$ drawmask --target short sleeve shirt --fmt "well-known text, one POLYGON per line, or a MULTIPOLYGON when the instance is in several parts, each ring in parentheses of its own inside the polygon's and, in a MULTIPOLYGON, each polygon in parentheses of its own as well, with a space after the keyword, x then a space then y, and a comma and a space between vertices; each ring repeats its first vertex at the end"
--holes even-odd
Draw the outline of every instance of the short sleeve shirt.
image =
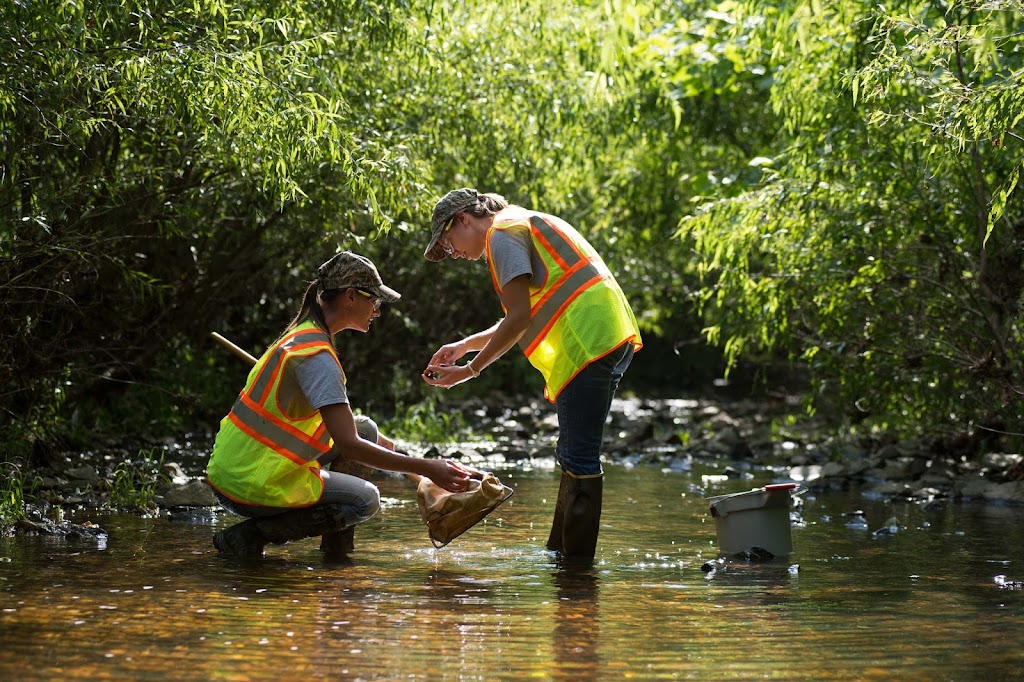
POLYGON ((349 400, 343 379, 341 368, 329 352, 319 352, 309 356, 295 359, 294 367, 295 377, 302 392, 312 408, 317 410, 326 405, 344 403, 348 404, 349 400))
POLYGON ((490 253, 499 286, 503 289, 512 279, 525 274, 530 276, 531 287, 538 288, 544 283, 547 272, 546 267, 533 245, 529 230, 526 226, 515 225, 504 229, 496 229, 490 237, 490 253))

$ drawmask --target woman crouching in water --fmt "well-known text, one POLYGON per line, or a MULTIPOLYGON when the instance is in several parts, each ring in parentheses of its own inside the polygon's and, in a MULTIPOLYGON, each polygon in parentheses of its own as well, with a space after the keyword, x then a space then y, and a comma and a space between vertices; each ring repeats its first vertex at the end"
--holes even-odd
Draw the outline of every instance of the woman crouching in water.
POLYGON ((466 489, 470 473, 451 460, 426 460, 396 453, 392 442, 378 434, 376 426, 369 418, 353 416, 346 390, 346 378, 333 342, 334 335, 344 330, 367 332, 373 319, 380 315, 381 302, 396 302, 401 295, 384 284, 374 264, 365 257, 347 251, 336 255, 319 267, 317 277, 306 290, 300 309, 282 336, 258 359, 233 407, 221 423, 207 470, 208 480, 224 508, 249 519, 215 534, 213 544, 223 554, 247 558, 263 557, 264 546, 323 535, 322 549, 328 556, 351 552, 353 526, 371 518, 380 508, 379 490, 372 483, 357 476, 329 470, 362 465, 378 469, 420 475, 455 493, 466 489))

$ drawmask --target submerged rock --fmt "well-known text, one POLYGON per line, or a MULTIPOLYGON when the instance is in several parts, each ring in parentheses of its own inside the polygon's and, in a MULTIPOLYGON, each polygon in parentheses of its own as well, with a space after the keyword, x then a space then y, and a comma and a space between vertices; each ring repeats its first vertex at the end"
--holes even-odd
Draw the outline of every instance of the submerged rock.
POLYGON ((868 523, 864 515, 864 511, 857 511, 845 513, 843 514, 848 519, 845 523, 845 527, 855 530, 868 530, 868 523))
POLYGON ((900 529, 899 521, 895 518, 890 518, 884 526, 872 532, 872 537, 886 537, 898 533, 900 529))
POLYGON ((711 575, 720 570, 724 570, 726 566, 725 558, 717 558, 717 559, 706 561, 701 567, 701 571, 710 575, 711 575))
POLYGON ((16 534, 25 535, 47 535, 63 537, 71 539, 82 538, 105 538, 108 534, 103 528, 90 522, 79 524, 62 521, 54 521, 47 519, 24 519, 17 522, 14 527, 16 534))
POLYGON ((762 562, 774 560, 775 555, 766 549, 756 546, 749 547, 750 548, 738 553, 733 557, 737 559, 754 562, 762 562))

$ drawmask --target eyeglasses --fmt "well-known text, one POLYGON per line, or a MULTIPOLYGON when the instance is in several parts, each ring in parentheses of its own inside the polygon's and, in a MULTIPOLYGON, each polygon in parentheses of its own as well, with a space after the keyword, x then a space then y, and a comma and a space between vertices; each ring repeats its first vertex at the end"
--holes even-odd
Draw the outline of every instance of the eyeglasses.
POLYGON ((452 228, 457 215, 456 213, 446 224, 437 243, 446 255, 450 256, 454 253, 454 249, 446 233, 452 228))
POLYGON ((357 292, 366 297, 372 299, 372 303, 373 309, 376 312, 381 309, 382 301, 380 298, 365 290, 357 287, 353 287, 357 292))

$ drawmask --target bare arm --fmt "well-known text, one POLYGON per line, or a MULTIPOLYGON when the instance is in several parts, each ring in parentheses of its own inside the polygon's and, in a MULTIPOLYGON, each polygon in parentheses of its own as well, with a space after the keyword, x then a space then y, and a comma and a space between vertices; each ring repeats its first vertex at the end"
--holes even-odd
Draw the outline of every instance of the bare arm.
POLYGON ((478 373, 500 357, 517 343, 529 327, 531 320, 528 275, 522 275, 509 281, 502 290, 501 299, 507 315, 492 328, 443 347, 435 354, 423 375, 425 381, 433 385, 448 388, 474 377, 473 369, 478 373), (464 355, 475 350, 480 351, 470 363, 459 365, 453 364, 464 355))
POLYGON ((319 409, 325 425, 334 440, 334 447, 317 460, 322 464, 326 464, 339 456, 379 469, 425 476, 443 488, 452 492, 464 490, 470 477, 469 472, 451 460, 429 460, 403 455, 361 438, 358 434, 354 417, 348 404, 340 403, 325 406, 319 409))

